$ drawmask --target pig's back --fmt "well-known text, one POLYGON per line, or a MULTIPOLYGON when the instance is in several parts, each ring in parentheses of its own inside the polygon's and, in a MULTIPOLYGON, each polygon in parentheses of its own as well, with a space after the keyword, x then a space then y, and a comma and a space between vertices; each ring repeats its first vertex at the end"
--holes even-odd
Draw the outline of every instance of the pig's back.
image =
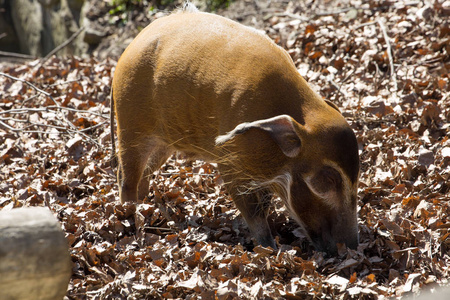
POLYGON ((113 85, 117 106, 126 106, 128 118, 144 119, 148 124, 139 124, 149 128, 149 134, 156 135, 179 150, 194 152, 195 148, 204 148, 208 151, 214 151, 214 138, 220 134, 230 130, 239 123, 264 118, 283 113, 275 111, 281 104, 283 91, 277 88, 277 81, 286 89, 286 82, 293 84, 287 90, 295 89, 298 82, 298 72, 289 56, 266 36, 253 29, 219 16, 206 13, 194 13, 182 12, 158 19, 145 28, 127 48, 118 63, 117 68, 120 78, 115 77, 113 85), (273 100, 263 108, 260 102, 263 97, 270 97, 269 93, 273 93, 273 100), (133 108, 121 99, 133 99, 133 108), (220 118, 224 115, 231 116, 227 118, 220 118), (266 107, 273 104, 273 109, 266 107))

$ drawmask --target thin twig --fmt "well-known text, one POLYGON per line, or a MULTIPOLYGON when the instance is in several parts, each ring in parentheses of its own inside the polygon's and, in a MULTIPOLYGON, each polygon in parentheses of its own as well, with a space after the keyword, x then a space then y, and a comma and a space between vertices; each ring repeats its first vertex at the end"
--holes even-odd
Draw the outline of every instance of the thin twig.
POLYGON ((362 27, 367 26, 373 25, 377 24, 377 21, 371 21, 373 22, 369 22, 361 24, 355 27, 353 30, 356 30, 362 27))
MULTIPOLYGON (((313 14, 313 16, 318 17, 330 15, 334 15, 344 13, 357 8, 351 7, 347 7, 349 8, 345 8, 335 11, 327 11, 317 12, 313 14)), ((288 17, 293 19, 297 19, 303 21, 308 21, 311 19, 300 15, 287 12, 280 12, 278 13, 274 13, 273 16, 284 17, 288 17)))
POLYGON ((49 124, 41 124, 32 122, 28 122, 31 124, 24 128, 25 129, 26 129, 30 127, 36 126, 37 127, 46 127, 55 129, 60 130, 67 130, 67 128, 60 126, 53 125, 49 124))
POLYGON ((10 121, 24 123, 30 122, 28 120, 18 119, 10 117, 4 117, 6 118, 0 117, 0 120, 3 121, 10 121))
MULTIPOLYGON (((54 121, 64 125, 58 128, 63 128, 63 130, 69 134, 73 135, 75 133, 80 135, 93 144, 101 148, 101 146, 98 142, 90 137, 83 132, 86 130, 80 130, 70 121, 66 117, 62 111, 65 110, 74 111, 78 113, 87 113, 102 117, 108 120, 108 118, 100 114, 92 112, 79 110, 65 107, 61 107, 59 103, 51 96, 51 94, 37 87, 31 83, 25 80, 0 72, 0 75, 4 76, 10 79, 18 81, 26 84, 34 89, 39 93, 43 94, 48 97, 53 101, 54 105, 41 108, 27 108, 13 109, 5 111, 0 111, 0 114, 15 114, 35 112, 48 112, 54 109, 57 116, 59 115, 61 119, 56 119, 54 121), (68 128, 63 126, 68 126, 68 128)), ((26 131, 12 127, 4 122, 1 122, 0 125, 4 126, 10 130, 15 132, 30 133, 30 131, 26 131)), ((45 132, 40 132, 38 133, 55 134, 52 132, 49 133, 45 132)), ((39 126, 46 126, 45 124, 39 124, 39 126)), ((55 126, 53 125, 48 125, 47 127, 55 126)))
MULTIPOLYGON (((44 124, 32 122, 25 120, 16 119, 12 118, 0 118, 0 125, 1 125, 12 131, 19 132, 31 132, 26 130, 26 128, 33 127, 33 126, 38 127, 44 127, 51 128, 63 131, 74 133, 84 132, 95 129, 102 126, 108 122, 106 121, 87 128, 74 130, 69 129, 65 127, 48 124, 44 124), (6 123, 3 121, 10 121, 22 123, 29 123, 29 125, 24 128, 17 129, 6 123)), ((44 131, 39 133, 51 134, 55 134, 55 132, 47 132, 44 131)))
POLYGON ((12 52, 0 51, 0 56, 10 57, 24 59, 26 59, 33 60, 37 58, 34 56, 29 55, 25 54, 17 53, 12 52))
POLYGON ((341 82, 341 87, 342 85, 342 84, 346 82, 355 72, 356 68, 352 68, 351 72, 349 72, 346 76, 341 82))
POLYGON ((49 93, 41 89, 40 89, 28 81, 23 79, 18 78, 2 72, 0 72, 0 76, 1 75, 13 80, 19 81, 26 84, 34 89, 38 92, 43 94, 51 98, 54 103, 59 106, 57 103, 49 93))
POLYGON ((52 109, 55 108, 57 109, 70 111, 80 113, 85 113, 93 115, 104 118, 105 119, 109 119, 109 116, 104 115, 99 113, 86 110, 81 110, 73 108, 68 107, 56 106, 47 106, 47 107, 52 109))
POLYGON ((18 131, 16 128, 12 127, 6 123, 0 120, 0 125, 8 129, 8 130, 15 131, 13 132, 18 131))
POLYGON ((35 98, 39 97, 40 95, 39 93, 35 95, 30 97, 31 98, 28 98, 22 101, 21 107, 24 107, 27 102, 33 100, 35 98))
POLYGON ((333 11, 328 11, 316 12, 315 15, 317 16, 321 16, 334 15, 344 13, 354 9, 356 10, 358 8, 352 7, 346 7, 348 8, 343 8, 339 10, 333 11))
POLYGON ((340 94, 341 94, 346 98, 347 98, 347 94, 343 91, 341 90, 342 84, 341 82, 341 85, 338 85, 335 81, 331 79, 327 79, 328 82, 337 89, 337 93, 340 94))
POLYGON ((82 79, 73 79, 75 80, 64 81, 66 82, 55 83, 47 86, 47 88, 58 86, 75 82, 78 82, 82 79))
POLYGON ((394 87, 394 92, 397 92, 398 88, 396 76, 394 66, 392 54, 391 44, 390 46, 389 38, 387 34, 386 29, 382 20, 380 19, 378 19, 378 23, 382 31, 387 47, 387 52, 389 60, 391 77, 393 81, 394 87))
POLYGON ((68 107, 66 107, 51 105, 52 106, 48 106, 40 108, 23 108, 13 109, 2 111, 0 111, 0 115, 3 114, 21 114, 33 112, 56 112, 56 110, 63 110, 70 111, 78 113, 83 113, 90 114, 96 116, 101 117, 105 119, 109 119, 108 117, 104 115, 99 113, 86 110, 81 110, 68 107))
POLYGON ((71 123, 69 123, 69 125, 71 124, 73 129, 74 130, 67 130, 68 132, 72 131, 72 133, 77 133, 83 137, 84 137, 84 139, 89 141, 90 143, 94 144, 99 147, 102 147, 102 145, 92 138, 83 132, 77 129, 76 126, 71 123))
POLYGON ((309 18, 304 17, 296 14, 285 12, 281 12, 283 13, 277 13, 273 14, 273 16, 284 17, 288 17, 293 19, 297 19, 303 21, 309 21, 309 18))
POLYGON ((78 130, 78 131, 83 132, 95 129, 104 125, 105 124, 109 123, 109 121, 104 121, 104 122, 94 125, 93 126, 78 130))
POLYGON ((85 29, 84 27, 80 27, 75 33, 64 42, 58 46, 49 53, 41 60, 41 64, 44 64, 49 58, 62 49, 68 45, 85 29))
MULTIPOLYGON (((25 131, 20 131, 22 133, 40 134, 45 135, 59 135, 61 134, 58 130, 58 132, 39 131, 40 130, 23 130, 25 131)), ((20 130, 16 130, 18 131, 20 130)))
POLYGON ((152 230, 170 231, 172 232, 176 230, 173 229, 164 227, 159 227, 147 226, 142 227, 145 229, 152 230))
POLYGON ((13 109, 2 111, 0 111, 0 115, 3 114, 17 114, 35 112, 46 112, 50 111, 46 108, 20 108, 18 109, 13 109))
MULTIPOLYGON (((53 85, 49 85, 45 88, 49 88, 62 85, 67 84, 74 82, 77 82, 81 79, 75 79, 77 80, 72 80, 64 82, 52 84, 53 85)), ((39 96, 39 94, 38 94, 36 95, 35 95, 29 98, 25 99, 22 103, 22 107, 29 101, 39 96)))
POLYGON ((353 29, 355 30, 365 26, 373 25, 377 24, 380 26, 387 48, 387 52, 389 61, 390 69, 390 76, 392 79, 394 87, 394 91, 397 92, 398 90, 398 86, 395 72, 392 54, 392 49, 390 43, 389 38, 387 34, 385 26, 382 20, 378 19, 377 21, 374 21, 361 24, 353 29))
POLYGON ((174 175, 179 176, 183 175, 192 176, 198 175, 199 176, 210 177, 214 177, 217 175, 215 174, 208 174, 192 173, 183 173, 179 172, 169 173, 158 172, 158 175, 166 177, 169 177, 174 175))

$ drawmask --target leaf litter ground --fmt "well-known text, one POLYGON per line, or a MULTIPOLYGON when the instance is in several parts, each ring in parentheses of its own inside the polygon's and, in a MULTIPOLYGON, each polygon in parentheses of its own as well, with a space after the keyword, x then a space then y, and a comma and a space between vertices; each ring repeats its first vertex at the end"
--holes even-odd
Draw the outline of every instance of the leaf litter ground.
POLYGON ((184 160, 181 154, 174 155, 154 176, 148 198, 136 205, 119 203, 114 171, 110 168, 109 115, 109 92, 115 61, 72 58, 53 58, 43 64, 37 61, 19 65, 1 67, 0 86, 0 208, 4 210, 25 206, 48 206, 60 221, 69 243, 73 264, 73 273, 67 295, 67 299, 149 299, 168 298, 191 299, 373 299, 405 296, 448 285, 450 273, 450 147, 449 132, 450 110, 450 31, 448 19, 450 8, 449 1, 393 2, 330 1, 328 5, 307 1, 302 3, 273 1, 268 7, 256 7, 255 18, 247 18, 288 51, 301 73, 321 95, 337 104, 357 134, 360 148, 361 174, 359 189, 359 219, 360 245, 356 251, 340 247, 338 257, 329 257, 314 251, 296 224, 289 218, 280 202, 276 198, 269 219, 278 234, 279 251, 253 245, 241 217, 221 185, 221 178, 213 163, 184 160))

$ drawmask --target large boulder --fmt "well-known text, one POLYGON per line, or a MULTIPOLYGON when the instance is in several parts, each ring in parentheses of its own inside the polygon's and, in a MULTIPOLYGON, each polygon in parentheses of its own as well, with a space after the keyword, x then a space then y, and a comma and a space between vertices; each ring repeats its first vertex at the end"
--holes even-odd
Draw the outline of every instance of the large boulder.
POLYGON ((13 299, 30 300, 34 299, 49 300, 61 300, 66 294, 72 271, 72 263, 68 243, 58 222, 48 208, 44 207, 17 208, 9 211, 0 210, 0 299, 5 300, 13 299))

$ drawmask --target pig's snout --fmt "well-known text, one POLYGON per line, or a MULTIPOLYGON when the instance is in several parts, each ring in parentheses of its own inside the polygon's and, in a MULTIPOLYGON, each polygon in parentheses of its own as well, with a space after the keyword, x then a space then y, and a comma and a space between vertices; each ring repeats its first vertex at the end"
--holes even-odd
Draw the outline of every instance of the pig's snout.
POLYGON ((316 235, 312 235, 311 238, 312 242, 318 251, 326 252, 330 255, 336 255, 338 252, 338 244, 345 244, 347 248, 356 249, 359 243, 359 237, 357 228, 357 224, 338 224, 341 222, 329 222, 327 220, 322 228, 321 233, 316 235))

